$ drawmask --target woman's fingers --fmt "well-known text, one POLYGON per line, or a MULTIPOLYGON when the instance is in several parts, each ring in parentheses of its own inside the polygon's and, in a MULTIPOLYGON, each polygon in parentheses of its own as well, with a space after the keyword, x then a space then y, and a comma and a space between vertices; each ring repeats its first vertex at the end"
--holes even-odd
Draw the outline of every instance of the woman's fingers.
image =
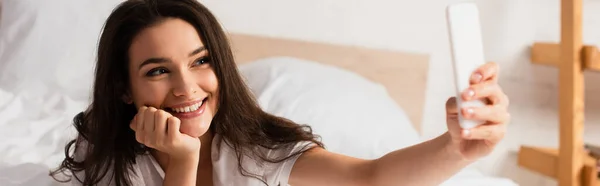
POLYGON ((173 141, 176 139, 180 132, 179 133, 181 121, 176 117, 169 117, 167 121, 167 133, 169 141, 173 141))
POLYGON ((171 157, 175 156, 180 157, 188 156, 194 152, 199 152, 200 141, 197 137, 193 137, 180 133, 181 121, 176 117, 165 111, 151 107, 141 107, 130 123, 130 127, 135 131, 136 139, 138 142, 146 146, 163 152, 170 153, 171 157))
POLYGON ((507 107, 509 103, 508 97, 504 93, 501 88, 498 84, 490 81, 482 83, 473 85, 463 92, 461 96, 463 100, 489 100, 492 105, 499 105, 507 107))
POLYGON ((155 129, 153 133, 154 140, 153 142, 158 145, 162 146, 165 139, 166 133, 167 135, 166 127, 167 119, 172 116, 171 115, 165 111, 162 110, 158 110, 155 114, 155 129))
POLYGON ((494 125, 482 125, 475 128, 470 129, 466 130, 463 130, 463 138, 473 140, 486 140, 491 142, 494 144, 500 141, 504 137, 506 130, 505 125, 501 124, 498 124, 494 125))
POLYGON ((154 133, 154 127, 155 113, 157 109, 153 107, 150 107, 145 111, 144 116, 144 130, 141 132, 145 133, 145 137, 143 143, 144 144, 147 146, 152 147, 154 148, 153 141, 155 141, 153 133, 154 133))
POLYGON ((136 114, 130 122, 130 128, 135 131, 137 130, 137 119, 136 119, 138 115, 136 114))
POLYGON ((479 107, 472 107, 462 108, 461 111, 462 116, 466 119, 474 120, 485 121, 493 123, 505 123, 509 120, 510 116, 506 109, 506 108, 503 107, 498 105, 487 105, 489 106, 479 107))
POLYGON ((137 121, 136 128, 137 126, 136 132, 143 132, 144 130, 144 122, 146 110, 148 109, 148 108, 144 106, 139 108, 137 115, 137 121))
POLYGON ((138 112, 135 117, 136 123, 135 127, 137 127, 133 130, 135 130, 136 139, 138 142, 143 144, 145 140, 144 125, 144 119, 145 119, 144 115, 146 111, 147 107, 144 106, 139 109, 138 112))
POLYGON ((151 134, 155 129, 154 123, 155 119, 155 114, 157 110, 157 109, 153 107, 149 107, 146 111, 144 115, 144 132, 146 132, 146 134, 151 134))
POLYGON ((499 71, 499 67, 496 63, 492 62, 490 62, 483 65, 474 71, 471 76, 470 81, 471 84, 477 84, 482 82, 487 81, 497 82, 499 71))
POLYGON ((130 123, 130 128, 134 131, 136 139, 136 141, 140 142, 141 143, 143 142, 144 138, 145 137, 143 132, 137 132, 138 130, 138 126, 139 126, 138 122, 143 119, 138 119, 140 115, 136 114, 130 123))
POLYGON ((456 97, 452 97, 448 99, 446 103, 446 113, 449 114, 456 114, 458 113, 456 97))

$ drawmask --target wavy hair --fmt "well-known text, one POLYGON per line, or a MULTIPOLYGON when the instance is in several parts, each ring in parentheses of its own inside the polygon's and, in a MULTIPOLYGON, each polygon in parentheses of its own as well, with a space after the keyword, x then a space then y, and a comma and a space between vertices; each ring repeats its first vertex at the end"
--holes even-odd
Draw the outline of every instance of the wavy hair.
POLYGON ((219 108, 213 119, 209 131, 222 136, 225 143, 233 148, 236 154, 240 173, 264 181, 257 175, 247 171, 242 166, 243 156, 258 157, 264 162, 279 163, 308 150, 309 148, 284 157, 270 158, 259 151, 260 147, 270 149, 285 149, 301 141, 310 141, 323 148, 323 145, 309 126, 297 124, 289 120, 266 113, 260 107, 239 73, 226 35, 217 20, 208 9, 195 0, 128 0, 117 6, 105 22, 98 46, 97 60, 92 98, 92 102, 87 109, 74 117, 73 125, 78 132, 78 137, 67 144, 64 150, 65 158, 57 169, 53 170, 50 174, 55 180, 63 182, 71 181, 72 175, 66 180, 59 180, 57 176, 67 172, 71 175, 83 171, 86 176, 77 179, 85 185, 95 185, 108 175, 118 186, 131 184, 130 175, 136 156, 146 153, 149 149, 138 143, 133 132, 128 125, 136 113, 136 108, 131 104, 125 103, 121 98, 129 89, 128 50, 134 37, 142 30, 157 24, 168 18, 177 18, 186 21, 195 28, 210 54, 211 67, 215 72, 220 87, 218 104, 219 108), (76 158, 74 152, 84 152, 82 158, 76 158), (88 145, 81 145, 84 141, 88 145))

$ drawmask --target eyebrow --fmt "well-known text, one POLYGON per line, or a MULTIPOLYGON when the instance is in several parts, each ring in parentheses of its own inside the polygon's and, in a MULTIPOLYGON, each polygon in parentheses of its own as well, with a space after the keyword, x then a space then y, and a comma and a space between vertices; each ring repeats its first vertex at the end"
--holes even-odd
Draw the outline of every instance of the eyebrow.
MULTIPOLYGON (((160 63, 171 62, 171 60, 167 58, 157 57, 159 58, 150 58, 144 61, 139 65, 138 69, 140 69, 144 66, 150 64, 156 64, 160 63)), ((199 53, 204 51, 207 49, 203 46, 201 46, 188 54, 189 57, 191 57, 198 54, 199 53)))

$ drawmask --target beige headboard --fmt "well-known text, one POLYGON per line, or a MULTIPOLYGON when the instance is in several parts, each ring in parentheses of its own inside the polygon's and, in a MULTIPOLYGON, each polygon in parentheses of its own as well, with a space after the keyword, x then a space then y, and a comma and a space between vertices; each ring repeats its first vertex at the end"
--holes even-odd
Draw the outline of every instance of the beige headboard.
POLYGON ((421 131, 421 124, 425 99, 426 80, 427 76, 429 59, 428 55, 404 52, 370 49, 357 47, 336 45, 277 38, 272 38, 241 34, 230 34, 230 38, 237 63, 242 64, 258 59, 273 56, 288 56, 310 60, 340 67, 352 71, 365 77, 386 87, 389 93, 402 108, 406 112, 417 131, 421 131))

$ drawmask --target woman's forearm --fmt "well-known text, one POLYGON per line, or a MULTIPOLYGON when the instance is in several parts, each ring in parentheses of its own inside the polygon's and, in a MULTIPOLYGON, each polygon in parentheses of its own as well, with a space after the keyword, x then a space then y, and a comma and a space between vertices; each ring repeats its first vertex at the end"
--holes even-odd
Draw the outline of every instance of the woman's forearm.
POLYGON ((404 149, 392 152, 374 161, 373 167, 374 175, 374 185, 411 185, 428 186, 439 185, 466 166, 471 162, 464 159, 458 153, 451 150, 456 148, 449 148, 449 144, 452 140, 450 134, 446 133, 436 138, 404 149))
POLYGON ((170 160, 165 173, 165 178, 163 182, 163 186, 195 186, 196 184, 197 173, 198 163, 198 158, 187 160, 170 160))

